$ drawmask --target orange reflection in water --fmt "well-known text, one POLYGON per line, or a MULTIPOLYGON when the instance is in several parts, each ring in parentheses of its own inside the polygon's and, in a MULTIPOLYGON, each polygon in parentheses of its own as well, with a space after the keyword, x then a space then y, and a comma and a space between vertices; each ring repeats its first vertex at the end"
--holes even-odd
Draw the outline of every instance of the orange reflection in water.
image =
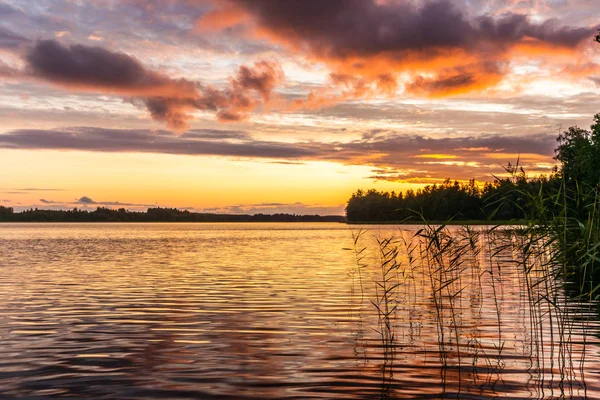
MULTIPOLYGON (((227 398, 324 398, 367 399, 384 396, 399 398, 439 398, 444 396, 466 398, 509 396, 520 398, 558 397, 560 393, 560 341, 566 337, 549 330, 547 303, 536 302, 537 312, 522 287, 525 277, 512 260, 519 258, 508 247, 500 254, 500 273, 486 273, 489 256, 494 250, 481 235, 478 242, 484 249, 475 257, 465 256, 459 279, 440 291, 441 318, 437 315, 432 288, 433 269, 416 261, 411 267, 405 249, 398 256, 396 308, 392 321, 394 336, 392 351, 381 344, 375 302, 380 256, 374 237, 394 236, 409 239, 419 227, 372 226, 357 245, 367 247, 361 271, 362 292, 358 281, 351 229, 343 224, 0 224, 0 393, 6 396, 79 396, 117 398, 209 398, 221 395, 227 398), (498 337, 498 314, 502 325, 502 338, 498 337), (492 280, 495 285, 497 304, 493 301, 492 280), (452 335, 459 330, 458 348, 452 335), (440 326, 445 336, 440 348, 440 326), (463 287, 459 296, 448 296, 463 287)), ((583 396, 582 371, 586 376, 588 398, 600 397, 597 343, 588 335, 585 368, 573 374, 572 397, 583 396)), ((573 361, 577 361, 584 344, 579 325, 573 325, 569 350, 573 361)))

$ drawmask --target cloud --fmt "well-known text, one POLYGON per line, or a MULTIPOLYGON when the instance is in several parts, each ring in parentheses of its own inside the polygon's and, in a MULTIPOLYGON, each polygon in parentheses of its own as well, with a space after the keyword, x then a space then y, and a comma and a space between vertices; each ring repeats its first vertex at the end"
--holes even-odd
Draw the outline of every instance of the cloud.
POLYGON ((115 201, 96 201, 91 198, 87 196, 83 196, 73 201, 69 202, 49 200, 45 199, 39 199, 40 202, 44 204, 62 207, 67 207, 75 205, 81 205, 86 206, 90 205, 105 206, 118 206, 122 207, 126 206, 137 207, 150 207, 157 206, 154 204, 145 204, 131 203, 115 201))
MULTIPOLYGON (((52 149, 75 150, 107 152, 136 152, 197 155, 216 155, 240 157, 273 158, 300 158, 314 155, 317 150, 307 146, 298 146, 294 144, 265 141, 257 141, 250 139, 229 138, 222 140, 214 139, 215 131, 210 129, 208 138, 204 138, 198 129, 189 134, 185 133, 180 138, 168 131, 153 131, 145 129, 126 130, 83 127, 75 127, 56 130, 47 130, 25 129, 13 131, 0 135, 0 148, 15 149, 52 149)), ((232 135, 224 131, 225 136, 232 135)))
POLYGON ((424 96, 437 97, 444 97, 476 90, 483 90, 500 82, 503 76, 503 67, 497 63, 490 62, 486 63, 478 63, 447 69, 440 69, 436 77, 432 78, 424 77, 420 75, 415 76, 413 81, 405 86, 408 92, 424 96))
MULTIPOLYGON (((348 141, 324 142, 311 141, 283 142, 259 140, 236 131, 223 131, 222 138, 213 130, 197 130, 179 136, 167 131, 109 129, 84 127, 50 130, 21 129, 0 134, 0 149, 45 149, 108 152, 133 152, 196 155, 210 155, 274 160, 285 162, 327 161, 348 165, 365 165, 373 167, 372 179, 398 180, 410 182, 420 182, 448 178, 490 180, 492 175, 503 171, 502 165, 520 158, 522 165, 532 173, 548 172, 553 165, 552 157, 556 135, 543 133, 528 135, 482 135, 436 138, 415 134, 400 134, 394 131, 381 130, 365 132, 362 138, 348 141)), ((81 203, 92 199, 80 198, 81 203)))
POLYGON ((256 90, 262 97, 265 102, 268 102, 272 91, 283 77, 283 72, 279 64, 272 62, 260 61, 255 64, 253 69, 246 66, 242 66, 240 67, 236 77, 232 81, 232 87, 236 90, 242 92, 249 90, 256 90))
POLYGON ((6 189, 0 188, 0 192, 7 190, 14 191, 16 191, 20 193, 31 192, 49 192, 47 191, 54 192, 59 191, 63 191, 66 189, 54 188, 33 188, 30 187, 26 188, 19 188, 13 189, 15 188, 6 189))
POLYGON ((343 204, 332 206, 327 206, 316 204, 306 204, 299 202, 293 203, 268 203, 246 204, 229 205, 227 206, 206 208, 199 210, 200 212, 213 213, 236 214, 273 214, 280 213, 306 215, 344 215, 345 205, 343 204))
POLYGON ((13 78, 18 77, 21 75, 21 71, 10 66, 5 63, 1 60, 0 61, 0 78, 6 77, 7 78, 13 78))
POLYGON ((212 139, 225 140, 244 140, 251 139, 250 135, 246 132, 242 131, 230 130, 208 129, 194 129, 188 130, 185 134, 186 138, 212 139))
POLYGON ((217 115, 218 119, 222 121, 238 121, 248 118, 247 112, 257 107, 258 103, 256 100, 248 96, 249 92, 254 91, 259 94, 262 99, 264 105, 270 101, 272 90, 283 80, 284 74, 278 62, 262 60, 255 63, 251 68, 247 66, 241 65, 235 77, 230 79, 230 88, 225 95, 231 105, 228 109, 221 110, 217 115))
POLYGON ((242 120, 248 118, 248 113, 270 100, 271 93, 284 77, 280 65, 273 61, 258 61, 251 66, 241 65, 236 76, 231 79, 227 88, 218 89, 184 78, 171 78, 167 74, 148 69, 137 59, 125 53, 110 51, 101 47, 78 44, 66 46, 55 40, 38 40, 26 53, 24 57, 26 64, 25 73, 29 76, 45 82, 75 91, 112 94, 122 96, 146 107, 153 119, 166 123, 168 127, 176 131, 184 131, 192 118, 192 112, 196 110, 211 110, 216 112, 219 119, 226 121, 242 120))
POLYGON ((26 38, 13 32, 6 27, 0 26, 0 49, 4 48, 7 49, 12 49, 17 48, 22 45, 29 42, 29 39, 26 38))
MULTIPOLYGON (((393 95, 399 78, 406 82, 406 90, 424 96, 446 96, 484 90, 498 84, 506 72, 505 65, 520 54, 554 55, 558 52, 573 53, 584 43, 590 42, 596 26, 565 26, 555 19, 535 21, 527 15, 508 11, 497 14, 473 15, 461 1, 437 0, 421 1, 335 0, 321 2, 254 0, 228 0, 215 2, 215 9, 199 19, 197 25, 201 30, 226 29, 236 26, 246 28, 243 34, 268 41, 327 64, 333 72, 333 83, 345 91, 343 96, 333 96, 333 101, 372 96, 377 93, 393 95)), ((331 93, 313 93, 307 101, 297 104, 307 107, 316 107, 329 104, 324 98, 332 97, 331 93)))
POLYGON ((23 188, 17 190, 28 191, 63 191, 66 189, 52 188, 23 188))
POLYGON ((26 53, 25 58, 33 75, 49 81, 69 86, 94 88, 100 87, 110 91, 139 95, 149 94, 161 90, 164 95, 173 95, 178 91, 193 93, 196 86, 192 83, 184 80, 176 81, 158 73, 148 70, 136 59, 124 53, 112 52, 100 47, 77 45, 66 46, 54 40, 40 40, 26 53))
MULTIPOLYGON (((15 203, 19 205, 14 208, 17 212, 33 208, 43 207, 43 209, 54 210, 62 210, 76 208, 80 207, 86 209, 89 207, 93 209, 97 207, 120 208, 126 208, 133 211, 144 211, 148 208, 157 206, 157 204, 145 204, 114 201, 95 201, 91 198, 87 196, 83 196, 73 201, 61 201, 45 199, 43 198, 39 199, 39 204, 20 205, 22 203, 15 203)), ((9 200, 4 200, 7 202, 12 202, 9 200)))
POLYGON ((86 196, 84 196, 80 198, 76 201, 76 203, 81 204, 86 204, 84 205, 93 204, 98 204, 90 198, 86 196))
MULTIPOLYGON (((85 92, 92 106, 84 105, 69 114, 84 119, 84 114, 101 112, 90 94, 119 96, 175 131, 186 130, 200 109, 224 122, 241 121, 262 110, 296 112, 300 109, 317 109, 354 99, 393 96, 400 92, 417 97, 446 97, 470 93, 494 97, 490 88, 521 90, 535 73, 513 74, 513 67, 528 63, 529 70, 537 68, 538 78, 543 79, 580 59, 594 60, 593 50, 580 51, 583 43, 591 42, 593 24, 599 20, 591 5, 582 0, 569 7, 573 0, 547 2, 491 0, 416 1, 410 0, 332 0, 317 5, 302 1, 224 1, 206 2, 117 2, 107 7, 105 2, 54 2, 9 6, 5 3, 0 13, 3 27, 21 38, 54 38, 57 32, 72 32, 53 42, 67 51, 52 50, 58 60, 72 61, 87 57, 96 65, 95 74, 75 82, 38 73, 38 80, 73 92, 85 92), (273 91, 277 84, 264 86, 243 84, 253 82, 281 82, 281 77, 274 68, 262 79, 244 79, 242 66, 226 79, 220 70, 232 68, 232 63, 222 63, 223 58, 238 64, 280 53, 285 49, 285 67, 298 82, 288 82, 282 92, 292 98, 291 104, 278 103, 273 91), (104 82, 88 85, 99 78, 98 70, 110 71, 119 53, 137 62, 140 77, 161 76, 163 84, 154 83, 142 94, 140 86, 110 87, 104 82), (326 78, 307 83, 312 74, 323 71, 322 65, 314 66, 313 60, 327 65, 326 78), (556 69, 546 69, 549 62, 560 64, 556 69), (91 36, 102 36, 103 42, 90 41, 91 36), (200 32, 194 30, 194 23, 199 20, 198 25, 205 28, 200 32), (278 105, 264 107, 265 99, 278 105), (99 55, 98 44, 109 56, 99 55), (522 78, 523 84, 519 89, 514 81, 522 78), (192 76, 207 76, 199 83, 192 76), (266 97, 261 87, 271 88, 266 97), (524 58, 534 54, 533 62, 524 58)), ((26 86, 34 100, 48 88, 30 88, 25 77, 22 84, 3 88, 3 92, 26 86)), ((12 110, 15 121, 30 109, 39 112, 32 104, 12 110)), ((138 118, 126 109, 108 114, 112 118, 138 118)), ((53 107, 60 94, 50 101, 30 101, 41 107, 53 107)), ((0 75, 15 77, 16 70, 0 66, 0 75)), ((251 72, 245 77, 255 77, 262 67, 246 65, 251 72)), ((24 42, 19 48, 38 48, 37 42, 24 42)), ((566 68, 560 82, 576 76, 566 68)), ((121 126, 139 126, 147 121, 141 119, 121 126)), ((594 73, 583 83, 593 88, 594 73)), ((46 73, 48 61, 36 63, 46 73)), ((19 65, 19 61, 4 59, 9 66, 19 65)), ((114 107, 115 97, 103 104, 114 107)))

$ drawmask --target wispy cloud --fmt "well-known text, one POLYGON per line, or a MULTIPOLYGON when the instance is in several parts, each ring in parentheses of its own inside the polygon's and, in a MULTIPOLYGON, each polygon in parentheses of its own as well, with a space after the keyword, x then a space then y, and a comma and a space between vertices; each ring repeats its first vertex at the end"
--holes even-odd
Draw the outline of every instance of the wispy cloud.
POLYGON ((14 32, 5 27, 0 26, 0 48, 6 48, 10 49, 17 48, 22 45, 30 41, 26 38, 14 32))
POLYGON ((198 155, 210 155, 256 159, 271 159, 278 162, 328 161, 351 165, 369 165, 374 167, 373 179, 419 181, 419 177, 425 179, 453 178, 491 180, 491 174, 502 171, 501 165, 520 157, 523 165, 531 167, 533 172, 551 169, 554 143, 554 134, 538 134, 525 136, 505 135, 485 135, 441 138, 433 138, 420 135, 407 135, 385 130, 367 131, 359 140, 328 142, 305 141, 299 142, 286 142, 259 140, 240 132, 224 132, 222 137, 212 130, 205 132, 198 130, 179 136, 167 131, 105 129, 85 127, 51 130, 16 130, 0 135, 0 148, 11 149, 40 149, 73 150, 104 152, 129 152, 198 155))
POLYGON ((54 192, 65 191, 65 189, 57 188, 35 188, 29 187, 27 188, 0 188, 0 192, 10 192, 17 193, 36 192, 54 192))
POLYGON ((45 205, 49 205, 59 209, 62 208, 69 208, 73 206, 81 206, 85 207, 89 206, 106 207, 124 207, 141 208, 154 207, 158 205, 154 204, 134 203, 129 202, 111 201, 94 201, 91 197, 87 196, 82 196, 72 201, 59 201, 44 199, 43 198, 39 199, 39 202, 45 205))
POLYGON ((345 204, 330 206, 315 204, 305 204, 300 201, 295 203, 267 203, 245 204, 230 205, 219 207, 205 208, 197 211, 211 213, 242 214, 268 214, 283 213, 290 214, 313 215, 344 215, 345 204))

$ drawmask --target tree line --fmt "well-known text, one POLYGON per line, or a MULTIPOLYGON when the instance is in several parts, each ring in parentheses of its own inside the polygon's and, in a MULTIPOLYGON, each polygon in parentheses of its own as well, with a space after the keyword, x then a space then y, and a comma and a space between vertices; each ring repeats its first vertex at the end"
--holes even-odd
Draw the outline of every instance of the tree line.
POLYGON ((70 210, 56 210, 30 209, 19 212, 15 212, 13 208, 0 206, 0 222, 345 222, 345 217, 336 215, 330 216, 289 214, 282 213, 272 214, 228 214, 191 212, 187 210, 181 210, 173 208, 148 208, 146 212, 130 211, 123 208, 115 209, 99 207, 92 211, 75 208, 70 210))
MULTIPOLYGON (((499 178, 480 187, 472 180, 467 183, 461 183, 448 179, 441 184, 430 185, 415 191, 409 190, 404 193, 387 192, 372 190, 355 192, 348 201, 346 209, 347 222, 388 222, 431 221, 471 221, 476 220, 499 221, 517 221, 527 219, 538 212, 539 201, 534 199, 553 199, 562 192, 571 210, 575 210, 579 216, 585 216, 588 211, 587 203, 600 191, 600 114, 596 114, 590 130, 583 129, 576 126, 568 129, 558 136, 555 157, 559 164, 549 176, 528 178, 524 169, 517 164, 505 166, 508 177, 499 178), (585 194, 575 196, 564 194, 568 192, 585 194)), ((565 201, 544 201, 544 207, 548 215, 558 215, 565 201)))

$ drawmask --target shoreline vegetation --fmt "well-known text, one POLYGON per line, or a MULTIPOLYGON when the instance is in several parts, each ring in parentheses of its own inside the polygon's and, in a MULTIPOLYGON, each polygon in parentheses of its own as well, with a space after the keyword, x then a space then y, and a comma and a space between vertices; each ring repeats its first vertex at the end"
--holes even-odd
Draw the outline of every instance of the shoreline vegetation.
POLYGON ((234 214, 200 213, 172 208, 150 208, 146 211, 130 211, 123 208, 115 209, 100 207, 93 211, 77 209, 67 210, 28 209, 21 212, 14 212, 13 208, 0 206, 0 223, 7 222, 72 222, 90 223, 95 222, 224 222, 346 222, 346 217, 337 215, 305 215, 281 213, 275 214, 234 214))
POLYGON ((358 190, 348 202, 347 215, 349 222, 403 220, 422 224, 416 233, 401 230, 392 237, 377 238, 372 250, 361 240, 367 230, 359 228, 353 234, 356 263, 349 274, 360 295, 360 308, 364 302, 377 317, 377 324, 371 327, 378 336, 377 358, 381 372, 382 398, 394 398, 399 387, 394 376, 397 358, 406 359, 406 347, 414 354, 414 337, 405 334, 405 321, 410 320, 410 333, 414 324, 437 335, 442 397, 449 398, 483 389, 503 397, 496 389, 514 370, 518 359, 526 359, 531 380, 526 383, 530 394, 537 398, 588 398, 586 376, 588 368, 586 354, 594 348, 592 336, 597 326, 600 295, 600 114, 596 114, 590 132, 574 126, 558 136, 555 158, 560 164, 550 176, 529 179, 518 162, 505 168, 509 175, 479 189, 472 181, 466 185, 449 181, 404 194, 358 190), (510 338, 514 335, 510 320, 510 293, 518 293, 521 325, 524 329, 523 347, 515 347, 510 338), (417 288, 425 292, 436 320, 432 326, 419 321, 417 288), (488 331, 464 323, 465 312, 474 310, 479 319, 485 314, 492 320, 484 324, 488 331), (490 228, 471 229, 472 219, 485 218, 490 228), (466 226, 456 229, 432 222, 446 219, 466 226), (516 229, 497 229, 505 220, 521 222, 516 229), (379 263, 366 263, 364 255, 373 251, 379 255, 379 263), (371 284, 376 294, 364 301, 364 286, 371 284), (469 299, 470 308, 465 309, 465 298, 469 299), (380 270, 374 277, 365 273, 380 270))
POLYGON ((565 282, 572 282, 580 285, 579 295, 598 295, 600 289, 600 114, 596 114, 589 131, 575 126, 559 134, 554 158, 560 163, 549 176, 528 177, 524 168, 517 163, 505 166, 507 177, 496 177, 495 181, 478 188, 473 179, 466 184, 448 180, 439 185, 428 186, 423 189, 401 193, 357 190, 348 201, 346 212, 348 222, 354 224, 399 221, 406 224, 414 223, 427 226, 464 225, 518 225, 523 234, 535 237, 534 243, 545 242, 544 248, 551 252, 556 265, 561 265, 560 274, 565 282))
POLYGON ((9 207, 0 206, 0 223, 145 223, 167 223, 171 222, 194 223, 211 223, 274 222, 341 223, 349 225, 434 225, 457 226, 489 226, 493 225, 514 226, 520 226, 526 224, 527 220, 429 220, 425 221, 416 219, 392 220, 348 221, 346 217, 341 215, 295 214, 280 213, 274 214, 236 214, 198 213, 183 211, 178 209, 160 208, 148 209, 148 211, 130 211, 122 209, 113 209, 100 207, 92 211, 79 209, 65 210, 30 209, 19 212, 15 212, 9 207))
POLYGON ((495 180, 478 187, 473 178, 465 184, 447 179, 441 184, 429 185, 421 189, 397 193, 373 190, 357 190, 347 202, 346 216, 349 223, 388 223, 393 222, 407 224, 453 224, 474 225, 491 224, 495 225, 532 223, 543 225, 558 217, 573 221, 595 217, 595 202, 600 191, 600 114, 596 114, 591 129, 587 130, 574 126, 559 134, 554 159, 560 163, 549 174, 536 177, 529 177, 517 158, 516 164, 508 163, 505 167, 506 177, 494 176, 495 180))
POLYGON ((400 229, 394 236, 381 238, 361 228, 353 232, 353 248, 355 262, 348 274, 352 285, 354 318, 363 330, 363 320, 370 316, 370 330, 378 344, 372 345, 362 336, 357 336, 356 353, 377 360, 381 375, 381 399, 404 398, 399 394, 404 388, 398 379, 398 371, 409 356, 412 364, 439 366, 441 398, 471 398, 471 394, 493 393, 500 397, 525 398, 510 391, 516 389, 506 385, 517 371, 527 370, 529 379, 522 382, 533 399, 557 398, 566 399, 587 398, 586 372, 590 367, 586 353, 598 343, 592 337, 598 310, 593 290, 587 292, 585 284, 574 288, 573 267, 581 266, 565 258, 560 243, 547 230, 529 226, 513 230, 426 225, 417 231, 400 229), (421 337, 437 337, 437 340, 421 341, 421 337), (379 259, 368 258, 366 254, 377 254, 379 259), (474 317, 479 323, 469 323, 474 317))

